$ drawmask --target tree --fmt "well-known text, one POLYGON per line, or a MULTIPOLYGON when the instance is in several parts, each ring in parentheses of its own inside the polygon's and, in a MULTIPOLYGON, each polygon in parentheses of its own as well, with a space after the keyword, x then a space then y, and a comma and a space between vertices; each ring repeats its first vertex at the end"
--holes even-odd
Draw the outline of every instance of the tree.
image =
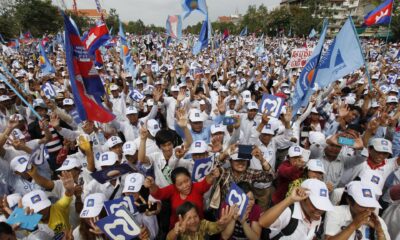
POLYGON ((56 7, 52 5, 50 0, 17 0, 14 6, 15 11, 14 14, 14 27, 19 31, 30 31, 33 36, 40 36, 44 33, 56 33, 63 25, 63 21, 60 15, 59 11, 56 7))
POLYGON ((107 18, 106 17, 105 22, 107 26, 109 29, 113 28, 113 32, 116 33, 118 33, 119 29, 119 16, 116 11, 116 9, 112 8, 111 8, 107 18))

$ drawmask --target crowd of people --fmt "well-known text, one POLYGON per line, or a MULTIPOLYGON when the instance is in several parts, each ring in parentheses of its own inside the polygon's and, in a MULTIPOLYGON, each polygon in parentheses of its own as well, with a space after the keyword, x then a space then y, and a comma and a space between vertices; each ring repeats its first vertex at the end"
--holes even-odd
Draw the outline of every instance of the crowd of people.
POLYGON ((310 48, 317 44, 315 40, 298 38, 242 37, 230 36, 217 47, 205 49, 197 57, 192 54, 188 38, 165 45, 165 40, 157 34, 145 36, 128 35, 137 72, 136 77, 124 71, 117 46, 102 50, 104 65, 96 68, 107 92, 102 104, 116 116, 110 123, 81 121, 74 100, 63 45, 57 44, 46 53, 56 70, 55 74, 42 76, 34 48, 22 45, 18 51, 0 50, 1 61, 19 83, 3 72, 7 79, 31 105, 40 118, 4 83, 0 83, 0 239, 110 239, 95 222, 107 216, 103 202, 132 195, 138 210, 131 213, 141 229, 137 239, 233 239, 237 240, 248 239, 400 239, 400 228, 397 221, 400 217, 400 111, 399 102, 400 74, 399 45, 375 40, 362 40, 369 68, 370 80, 364 67, 322 89, 316 88, 307 105, 294 113, 291 105, 297 80, 302 69, 287 69, 292 49, 306 46, 310 48), (27 215, 38 212, 43 217, 33 231, 5 223, 15 208, 23 208, 27 215), (268 111, 258 111, 264 94, 274 95, 286 100, 280 116, 272 117, 268 111), (130 165, 132 171, 103 183, 92 177, 94 173, 122 164, 130 165), (246 194, 248 201, 244 212, 226 199, 233 182, 246 194), (207 158, 212 158, 212 167, 203 178, 193 181, 194 162, 207 158), (47 153, 42 164, 31 163, 31 154, 43 144, 47 153), (49 82, 57 94, 51 99, 40 87, 49 82), (262 55, 254 51, 261 41, 264 47, 262 55), (242 146, 250 146, 250 154, 241 153, 242 146), (133 97, 133 90, 142 94, 142 99, 133 97))

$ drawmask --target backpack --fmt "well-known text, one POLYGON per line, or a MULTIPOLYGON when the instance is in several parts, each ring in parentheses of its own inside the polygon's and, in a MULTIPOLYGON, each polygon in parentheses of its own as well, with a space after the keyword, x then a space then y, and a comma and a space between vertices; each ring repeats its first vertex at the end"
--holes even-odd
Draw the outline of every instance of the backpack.
MULTIPOLYGON (((272 240, 277 240, 284 236, 289 236, 293 234, 297 228, 299 219, 293 218, 294 206, 294 204, 293 204, 288 207, 290 208, 292 217, 291 218, 287 226, 281 230, 282 231, 272 238, 268 237, 271 232, 271 230, 269 229, 267 229, 266 233, 269 233, 265 235, 265 239, 272 240)), ((321 223, 315 230, 315 232, 317 239, 320 239, 323 233, 323 224, 321 221, 321 223)))

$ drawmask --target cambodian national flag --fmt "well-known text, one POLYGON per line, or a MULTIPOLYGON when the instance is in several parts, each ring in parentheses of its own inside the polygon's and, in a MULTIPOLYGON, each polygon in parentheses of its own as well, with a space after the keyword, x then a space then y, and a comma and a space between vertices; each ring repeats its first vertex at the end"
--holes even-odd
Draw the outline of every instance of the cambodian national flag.
POLYGON ((95 51, 101 46, 107 42, 110 38, 109 31, 107 27, 104 23, 101 24, 96 26, 90 29, 88 33, 86 38, 82 41, 86 47, 90 55, 95 55, 95 51))
POLYGON ((42 45, 41 46, 41 42, 39 42, 39 45, 40 55, 38 59, 40 68, 41 70, 41 75, 44 76, 46 76, 55 73, 55 69, 54 68, 51 64, 42 45))
POLYGON ((98 67, 102 67, 104 63, 103 62, 101 51, 98 48, 95 52, 95 66, 98 67))
POLYGON ((182 33, 182 20, 181 16, 177 15, 171 15, 173 16, 168 16, 166 23, 166 25, 167 35, 171 37, 171 38, 180 39, 181 39, 182 33))
POLYGON ((72 24, 68 16, 63 14, 64 19, 66 60, 70 77, 72 91, 79 116, 82 121, 89 120, 105 123, 112 121, 115 117, 115 116, 103 107, 101 103, 101 97, 105 95, 104 87, 84 44, 82 42, 76 29, 72 24))
POLYGON ((389 24, 391 19, 393 4, 393 0, 387 0, 381 4, 376 8, 370 12, 364 17, 364 21, 363 25, 365 26, 380 25, 389 24))

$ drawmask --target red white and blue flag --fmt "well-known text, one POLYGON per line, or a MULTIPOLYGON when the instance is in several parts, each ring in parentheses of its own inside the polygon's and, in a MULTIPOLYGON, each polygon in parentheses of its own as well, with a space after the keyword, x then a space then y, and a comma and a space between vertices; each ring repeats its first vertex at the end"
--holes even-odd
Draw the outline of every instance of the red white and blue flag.
POLYGON ((168 16, 166 23, 166 25, 167 35, 171 37, 171 38, 180 39, 181 39, 182 33, 182 20, 181 16, 177 15, 171 15, 173 16, 168 16))
POLYGON ((393 0, 387 0, 381 4, 376 8, 367 14, 364 18, 364 26, 380 25, 389 24, 390 22, 392 12, 393 4, 393 0))
POLYGON ((101 46, 107 42, 110 38, 109 31, 107 27, 104 23, 102 23, 92 28, 91 28, 87 35, 87 37, 82 41, 84 44, 90 55, 95 55, 95 51, 101 46))
POLYGON ((64 15, 65 43, 66 60, 69 72, 72 91, 79 116, 82 121, 89 120, 105 123, 112 121, 115 117, 115 116, 101 105, 101 97, 105 95, 104 87, 85 46, 82 42, 76 29, 72 24, 68 16, 64 15))

